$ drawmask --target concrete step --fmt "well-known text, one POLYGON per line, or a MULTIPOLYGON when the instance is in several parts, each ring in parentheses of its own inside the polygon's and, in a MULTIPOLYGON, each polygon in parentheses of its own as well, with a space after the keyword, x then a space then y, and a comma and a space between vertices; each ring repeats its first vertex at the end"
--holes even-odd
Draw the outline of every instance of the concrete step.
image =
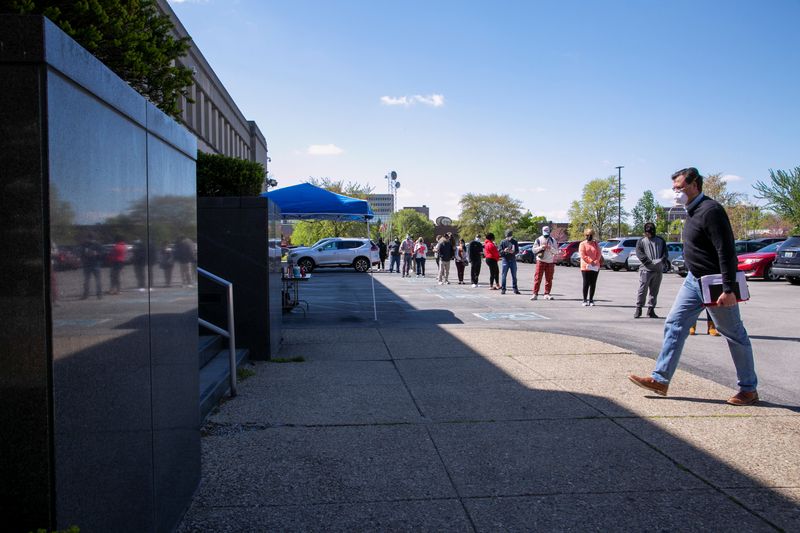
POLYGON ((224 337, 214 334, 201 334, 199 338, 199 368, 201 369, 205 366, 216 356, 218 352, 226 347, 226 341, 224 337))
MULTIPOLYGON (((202 422, 223 396, 228 394, 230 388, 229 383, 230 369, 228 348, 219 351, 211 360, 200 369, 199 383, 200 405, 200 418, 202 422)), ((246 363, 249 357, 249 349, 236 349, 237 368, 246 363)))

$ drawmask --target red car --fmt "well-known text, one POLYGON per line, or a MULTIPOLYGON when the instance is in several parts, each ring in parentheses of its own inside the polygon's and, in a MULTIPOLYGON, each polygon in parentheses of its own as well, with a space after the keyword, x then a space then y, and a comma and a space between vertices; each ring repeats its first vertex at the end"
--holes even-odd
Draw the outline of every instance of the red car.
POLYGON ((581 241, 570 241, 564 243, 560 245, 558 253, 555 256, 555 263, 558 265, 562 265, 571 266, 570 260, 572 255, 577 252, 581 241))
POLYGON ((766 280, 773 281, 777 280, 781 277, 772 273, 772 265, 776 255, 777 248, 784 241, 780 241, 766 246, 754 252, 738 255, 738 270, 745 272, 746 277, 762 278, 766 280))

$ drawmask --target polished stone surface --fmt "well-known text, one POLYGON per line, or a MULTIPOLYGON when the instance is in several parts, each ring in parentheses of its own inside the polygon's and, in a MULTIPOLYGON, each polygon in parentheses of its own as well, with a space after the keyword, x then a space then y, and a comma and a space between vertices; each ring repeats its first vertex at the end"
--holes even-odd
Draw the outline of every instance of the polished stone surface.
POLYGON ((6 276, 0 286, 4 327, 0 339, 0 408, 2 427, 14 429, 0 440, 2 456, 2 510, 10 530, 58 529, 78 524, 82 531, 141 531, 172 530, 189 502, 199 479, 199 437, 197 343, 197 300, 193 261, 169 281, 168 259, 177 243, 185 238, 191 247, 196 240, 194 138, 152 106, 44 18, 2 16, 0 24, 0 87, 3 93, 0 154, 5 179, 0 180, 4 201, 0 263, 6 276), (34 40, 6 46, 7 35, 34 40))

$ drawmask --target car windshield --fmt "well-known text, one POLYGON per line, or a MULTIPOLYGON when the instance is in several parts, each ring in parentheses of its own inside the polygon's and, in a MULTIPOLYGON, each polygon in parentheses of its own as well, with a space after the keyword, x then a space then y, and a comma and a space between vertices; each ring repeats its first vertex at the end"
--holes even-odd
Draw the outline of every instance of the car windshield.
POLYGON ((780 243, 780 247, 784 249, 786 248, 793 247, 800 247, 800 236, 792 236, 787 239, 787 240, 780 243))
POLYGON ((782 243, 782 241, 780 242, 775 242, 757 250, 758 253, 771 252, 776 252, 778 248, 782 243))
POLYGON ((622 241, 619 240, 610 240, 605 243, 604 247, 608 248, 615 247, 622 241))

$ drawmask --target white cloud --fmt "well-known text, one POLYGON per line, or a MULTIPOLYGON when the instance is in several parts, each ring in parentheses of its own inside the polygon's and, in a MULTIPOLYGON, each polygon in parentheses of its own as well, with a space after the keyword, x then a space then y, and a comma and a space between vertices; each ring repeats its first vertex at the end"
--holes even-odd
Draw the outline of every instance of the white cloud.
POLYGON ((568 210, 553 210, 551 211, 544 211, 540 213, 536 213, 537 216, 540 215, 545 217, 549 220, 556 222, 563 222, 568 221, 568 210))
POLYGON ((542 187, 534 187, 532 188, 515 188, 514 190, 515 192, 526 193, 542 193, 547 191, 547 189, 542 187))
POLYGON ((381 96, 380 100, 383 105, 409 107, 417 103, 433 107, 442 107, 444 104, 444 96, 440 94, 431 94, 429 95, 424 95, 402 96, 397 97, 391 96, 381 96))
POLYGON ((721 181, 725 182, 726 183, 742 181, 743 179, 741 176, 729 174, 721 177, 721 181))
POLYGON ((310 145, 308 148, 306 154, 314 156, 321 156, 338 155, 342 154, 344 150, 333 144, 327 144, 323 145, 310 145))
POLYGON ((657 195, 659 199, 672 201, 674 197, 673 194, 673 190, 670 188, 666 189, 662 189, 658 191, 657 195))

